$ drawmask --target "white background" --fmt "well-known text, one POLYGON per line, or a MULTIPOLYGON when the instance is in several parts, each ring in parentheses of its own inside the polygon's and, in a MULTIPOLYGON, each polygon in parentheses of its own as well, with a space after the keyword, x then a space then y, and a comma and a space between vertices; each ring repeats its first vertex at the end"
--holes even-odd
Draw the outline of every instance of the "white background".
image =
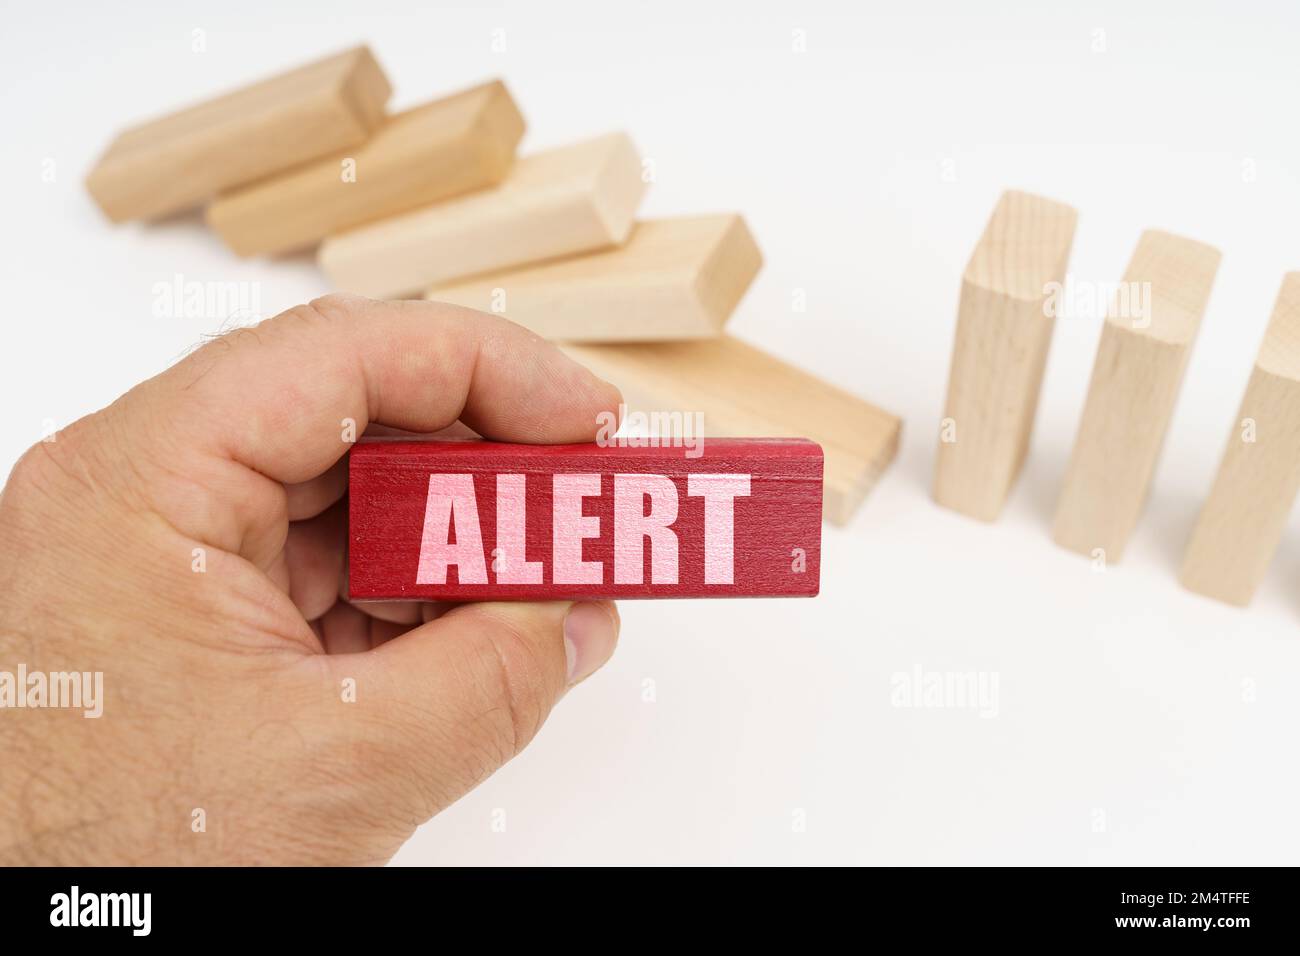
POLYGON ((622 645, 611 666, 570 695, 526 754, 420 831, 396 858, 400 863, 1296 863, 1299 846, 1296 746, 1300 717, 1300 530, 1293 521, 1261 592, 1246 611, 1183 592, 1174 578, 1181 551, 1217 465, 1284 270, 1300 267, 1296 5, 1227 3, 959 4, 553 3, 433 4, 236 3, 5 3, 0 43, 4 134, 0 160, 0 264, 5 314, 0 349, 0 470, 39 437, 47 419, 60 425, 96 409, 221 327, 221 319, 154 318, 154 283, 185 280, 258 282, 266 315, 327 290, 309 259, 239 262, 191 216, 154 227, 109 227, 84 193, 80 179, 118 127, 363 40, 369 42, 395 82, 394 106, 404 107, 498 74, 506 79, 528 119, 527 150, 623 128, 656 163, 647 214, 739 210, 749 218, 767 262, 731 329, 905 418, 902 452, 849 528, 825 530, 822 593, 816 601, 625 602, 622 645), (1070 270, 1082 281, 1117 281, 1143 227, 1161 227, 1217 245, 1225 255, 1145 514, 1122 564, 1102 572, 1050 542, 1049 526, 1100 331, 1097 313, 1058 322, 1030 459, 1000 523, 985 526, 934 506, 928 495, 962 268, 1002 188, 1038 190, 1081 211, 1070 270), (893 707, 891 675, 914 670, 997 674, 997 713, 893 707), (807 312, 792 310, 793 290, 806 289, 807 312), (505 29, 506 52, 491 51, 495 29, 505 29), (193 30, 205 30, 206 52, 193 52, 193 30))

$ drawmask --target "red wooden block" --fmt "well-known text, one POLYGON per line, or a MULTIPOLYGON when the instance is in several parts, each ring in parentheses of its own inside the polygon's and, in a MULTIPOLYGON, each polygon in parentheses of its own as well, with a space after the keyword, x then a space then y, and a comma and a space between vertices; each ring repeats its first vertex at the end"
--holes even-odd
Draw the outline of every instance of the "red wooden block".
POLYGON ((805 439, 706 439, 694 448, 575 445, 520 445, 488 442, 365 439, 350 452, 350 597, 355 600, 407 599, 442 600, 788 596, 815 596, 819 587, 823 457, 820 446, 805 439))

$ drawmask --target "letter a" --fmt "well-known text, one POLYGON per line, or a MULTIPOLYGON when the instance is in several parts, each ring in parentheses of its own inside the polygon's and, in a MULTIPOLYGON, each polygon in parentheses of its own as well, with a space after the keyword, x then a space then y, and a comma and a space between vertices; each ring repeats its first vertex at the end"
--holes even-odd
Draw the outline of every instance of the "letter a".
POLYGON ((487 575, 472 474, 434 474, 430 477, 417 574, 417 584, 447 584, 448 565, 457 565, 459 584, 487 584, 487 575), (450 532, 454 525, 456 541, 450 542, 450 532))

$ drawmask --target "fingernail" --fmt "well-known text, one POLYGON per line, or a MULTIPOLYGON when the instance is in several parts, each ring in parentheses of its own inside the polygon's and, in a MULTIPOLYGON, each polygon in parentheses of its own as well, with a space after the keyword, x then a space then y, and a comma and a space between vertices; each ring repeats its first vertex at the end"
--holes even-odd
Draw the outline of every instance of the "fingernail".
POLYGON ((568 684, 573 685, 586 678, 609 660, 615 649, 618 632, 617 613, 611 604, 586 602, 576 604, 569 610, 564 623, 564 637, 568 684))

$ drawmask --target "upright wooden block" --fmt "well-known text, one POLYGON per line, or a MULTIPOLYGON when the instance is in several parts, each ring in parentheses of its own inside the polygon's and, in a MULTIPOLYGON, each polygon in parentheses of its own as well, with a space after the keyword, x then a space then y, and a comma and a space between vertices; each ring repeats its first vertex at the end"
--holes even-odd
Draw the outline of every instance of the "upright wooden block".
POLYGON ((637 222, 625 246, 607 251, 484 276, 464 282, 433 287, 425 297, 483 310, 500 313, 548 338, 575 341, 639 341, 692 339, 717 336, 761 267, 760 253, 742 217, 732 214, 637 222))
POLYGON ((965 270, 933 492, 937 503, 988 522, 997 518, 1022 465, 1030 437, 1054 323, 1047 307, 1052 283, 1063 283, 1077 216, 1072 208, 1025 192, 1004 192, 965 270))
POLYGON ((1088 556, 1101 548, 1108 562, 1119 560, 1143 506, 1220 259, 1220 252, 1207 245, 1156 230, 1143 233, 1104 324, 1088 395, 1055 518, 1054 538, 1060 545, 1088 556))
POLYGON ((633 408, 645 413, 702 413, 706 434, 762 434, 782 436, 808 436, 822 446, 825 458, 824 513, 834 524, 846 524, 896 453, 902 424, 897 417, 731 336, 692 342, 657 343, 641 345, 564 345, 565 352, 620 388, 633 408))
POLYGON ((360 144, 381 122, 391 86, 368 48, 357 47, 159 119, 127 129, 115 138, 86 178, 87 189, 111 221, 158 218, 202 204, 217 193, 328 154, 360 144))
POLYGON ((680 447, 622 447, 615 445, 518 445, 471 441, 363 441, 351 451, 349 485, 349 582, 351 599, 469 600, 775 596, 816 596, 819 579, 822 454, 812 441, 776 439, 715 439, 706 441, 697 456, 680 447))
POLYGON ((1187 548, 1179 579, 1186 588, 1226 602, 1243 606, 1251 600, 1275 552, 1300 484, 1300 271, 1286 274, 1217 476, 1187 548))
POLYGON ((504 84, 494 81, 395 115, 382 124, 366 142, 352 149, 230 192, 211 203, 206 214, 210 225, 236 253, 244 256, 282 253, 310 247, 329 235, 502 181, 513 163, 516 146, 524 133, 524 121, 504 84))
POLYGON ((645 190, 639 154, 626 134, 616 133, 521 158, 501 184, 328 238, 318 252, 319 265, 337 288, 377 298, 393 298, 421 292, 433 284, 618 245, 626 240, 645 190))

